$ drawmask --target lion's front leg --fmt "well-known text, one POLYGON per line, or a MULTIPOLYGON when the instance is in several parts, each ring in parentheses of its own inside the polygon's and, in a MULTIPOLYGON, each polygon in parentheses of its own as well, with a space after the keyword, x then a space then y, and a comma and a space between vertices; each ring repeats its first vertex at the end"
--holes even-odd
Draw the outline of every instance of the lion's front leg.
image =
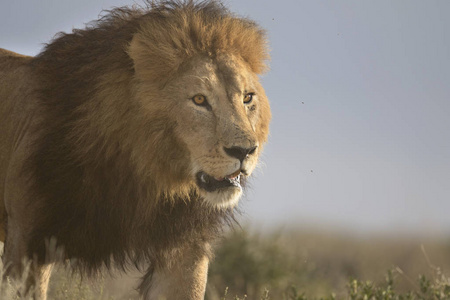
POLYGON ((144 277, 140 287, 141 296, 146 300, 200 300, 204 299, 207 278, 207 274, 209 259, 206 255, 202 254, 189 253, 176 262, 172 263, 170 267, 163 269, 151 269, 144 277))
MULTIPOLYGON (((18 226, 12 226, 8 231, 7 239, 2 257, 3 263, 5 269, 3 275, 5 277, 0 280, 4 280, 7 278, 13 282, 13 286, 17 288, 18 296, 21 298, 28 299, 27 295, 32 296, 33 299, 39 300, 43 300, 47 299, 47 290, 49 281, 53 266, 53 263, 40 264, 37 260, 37 258, 33 259, 29 258, 26 254, 26 240, 21 233, 18 226)), ((14 220, 11 220, 8 224, 8 228, 12 224, 14 220)))

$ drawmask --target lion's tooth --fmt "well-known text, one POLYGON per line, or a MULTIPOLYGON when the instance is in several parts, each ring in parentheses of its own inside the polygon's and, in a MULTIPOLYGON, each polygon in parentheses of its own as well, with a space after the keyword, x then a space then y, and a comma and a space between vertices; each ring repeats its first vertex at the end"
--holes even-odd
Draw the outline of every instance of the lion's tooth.
POLYGON ((240 175, 241 171, 239 170, 237 170, 237 171, 227 176, 227 178, 234 179, 240 175))

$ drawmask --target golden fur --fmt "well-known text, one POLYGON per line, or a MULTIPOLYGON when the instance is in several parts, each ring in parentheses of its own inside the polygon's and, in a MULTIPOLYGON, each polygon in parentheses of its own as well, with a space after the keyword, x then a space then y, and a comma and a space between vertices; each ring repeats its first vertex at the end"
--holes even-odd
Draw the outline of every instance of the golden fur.
POLYGON ((70 34, 60 34, 36 58, 25 57, 0 49, 0 132, 3 137, 0 146, 0 188, 3 216, 1 229, 6 229, 5 263, 11 264, 11 275, 19 273, 22 257, 35 258, 35 268, 30 283, 38 287, 36 298, 44 298, 52 261, 46 254, 46 239, 55 238, 65 257, 77 259, 76 268, 93 274, 103 266, 125 268, 129 263, 150 265, 140 287, 143 298, 154 299, 163 296, 169 299, 203 299, 210 241, 233 216, 233 210, 242 192, 236 181, 243 183, 255 168, 259 154, 267 138, 270 115, 269 105, 257 75, 265 70, 268 56, 265 34, 255 23, 229 13, 219 2, 207 1, 203 3, 169 1, 151 4, 143 9, 117 8, 83 30, 75 30, 70 34), (196 105, 191 99, 198 94, 206 96, 206 105, 196 105), (244 96, 252 94, 253 101, 243 103, 244 96), (224 178, 233 182, 223 188, 224 178))

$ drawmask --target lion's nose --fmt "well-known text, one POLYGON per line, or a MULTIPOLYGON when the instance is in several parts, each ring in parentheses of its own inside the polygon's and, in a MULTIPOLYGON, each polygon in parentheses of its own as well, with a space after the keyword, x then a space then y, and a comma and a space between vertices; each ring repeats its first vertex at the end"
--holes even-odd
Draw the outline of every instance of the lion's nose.
POLYGON ((245 158, 254 153, 257 148, 257 146, 256 146, 249 148, 245 148, 233 146, 234 147, 226 148, 228 147, 224 147, 224 151, 230 156, 236 158, 242 163, 245 158))

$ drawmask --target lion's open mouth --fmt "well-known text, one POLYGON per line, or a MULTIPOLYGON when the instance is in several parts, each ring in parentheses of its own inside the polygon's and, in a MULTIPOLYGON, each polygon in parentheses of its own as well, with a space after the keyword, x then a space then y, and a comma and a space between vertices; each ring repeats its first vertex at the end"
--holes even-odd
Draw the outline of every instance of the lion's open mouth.
POLYGON ((201 188, 208 192, 212 192, 221 189, 233 187, 241 188, 241 177, 240 170, 223 178, 217 178, 213 177, 202 171, 196 173, 197 185, 201 188))

